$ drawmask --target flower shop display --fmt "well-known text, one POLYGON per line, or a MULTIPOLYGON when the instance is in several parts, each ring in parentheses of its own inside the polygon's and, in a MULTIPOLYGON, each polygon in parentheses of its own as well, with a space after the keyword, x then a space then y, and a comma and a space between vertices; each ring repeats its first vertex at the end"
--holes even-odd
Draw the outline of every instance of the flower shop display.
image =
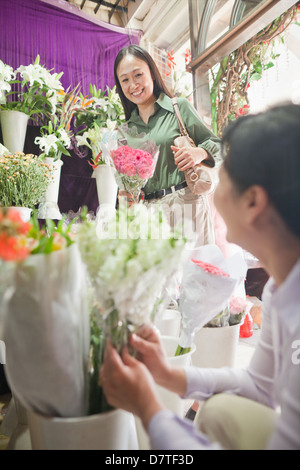
POLYGON ((48 220, 45 229, 40 229, 37 219, 33 217, 26 227, 26 233, 18 235, 27 250, 19 261, 13 261, 12 277, 3 304, 7 377, 15 398, 28 411, 30 428, 36 448, 54 448, 57 444, 56 436, 61 436, 62 445, 67 449, 84 448, 110 449, 123 448, 137 448, 135 423, 132 415, 121 410, 113 410, 105 401, 98 380, 105 340, 108 334, 119 351, 127 344, 129 334, 145 322, 151 321, 159 308, 164 308, 162 294, 173 273, 177 270, 186 241, 169 232, 170 228, 161 211, 154 211, 139 203, 131 208, 121 204, 114 217, 100 230, 96 220, 86 220, 67 226, 62 219, 55 228, 54 221, 48 220), (85 435, 84 444, 78 436, 85 435))
POLYGON ((42 201, 48 186, 49 182, 52 178, 52 172, 50 167, 36 156, 31 154, 16 153, 14 154, 7 154, 0 156, 0 205, 3 207, 15 207, 22 213, 27 210, 27 216, 26 211, 24 217, 29 220, 31 210, 42 201))
POLYGON ((26 227, 26 234, 22 233, 12 236, 8 234, 5 243, 6 247, 13 243, 12 252, 13 270, 10 283, 3 300, 3 336, 6 348, 6 371, 8 382, 14 396, 24 408, 49 416, 84 416, 86 409, 86 374, 89 346, 89 314, 87 304, 87 290, 85 269, 82 263, 78 248, 70 236, 70 225, 66 230, 61 222, 57 226, 51 221, 41 230, 37 219, 33 218, 26 227), (21 260, 15 260, 14 253, 20 244, 24 245, 26 250, 21 260))
POLYGON ((165 287, 180 264, 181 255, 185 245, 185 239, 176 238, 176 234, 170 233, 170 228, 161 211, 156 212, 140 203, 128 208, 126 204, 121 204, 115 215, 108 221, 104 230, 100 230, 96 223, 91 222, 80 225, 77 234, 78 241, 83 260, 86 265, 94 292, 95 313, 92 337, 96 339, 93 345, 91 384, 96 376, 94 384, 95 389, 91 388, 91 395, 98 396, 95 406, 92 397, 90 403, 95 413, 106 407, 100 403, 101 390, 98 384, 98 372, 101 362, 105 339, 108 335, 119 352, 127 343, 129 334, 144 323, 152 321, 157 309, 163 308, 164 304, 161 297, 165 287))
POLYGON ((40 65, 40 58, 38 54, 34 62, 26 66, 22 65, 15 70, 10 66, 0 61, 0 118, 4 145, 13 153, 23 150, 27 127, 28 119, 39 119, 43 120, 48 119, 55 113, 58 100, 58 92, 63 89, 60 79, 63 73, 55 73, 40 65), (16 79, 19 75, 20 79, 16 79))

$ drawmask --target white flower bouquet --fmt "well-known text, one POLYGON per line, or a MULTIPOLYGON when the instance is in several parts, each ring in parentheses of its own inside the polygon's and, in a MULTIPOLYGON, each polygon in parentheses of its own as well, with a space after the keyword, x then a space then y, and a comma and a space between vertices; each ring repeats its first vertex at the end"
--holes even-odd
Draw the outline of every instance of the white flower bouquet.
POLYGON ((40 58, 38 54, 33 64, 25 66, 21 65, 15 70, 10 66, 3 63, 0 59, 0 110, 13 110, 23 112, 32 118, 34 116, 48 119, 55 114, 58 101, 58 93, 64 89, 60 81, 63 72, 59 73, 55 73, 40 65, 40 58), (16 79, 19 75, 20 80, 16 79))
MULTIPOLYGON (((126 205, 121 204, 114 217, 109 220, 103 230, 99 230, 95 222, 85 223, 78 227, 77 238, 83 260, 86 265, 94 292, 95 306, 95 325, 97 349, 97 354, 102 354, 104 340, 108 335, 119 352, 127 343, 129 333, 136 330, 139 326, 152 320, 157 310, 163 306, 163 301, 162 297, 167 284, 180 264, 181 254, 185 245, 185 239, 176 238, 176 234, 170 233, 170 228, 161 211, 154 211, 141 204, 137 204, 128 209, 126 205)), ((97 388, 97 373, 102 359, 93 355, 93 368, 94 384, 97 388)), ((90 402, 94 412, 104 411, 98 398, 98 409, 93 408, 93 398, 97 393, 94 388, 91 392, 90 402)))

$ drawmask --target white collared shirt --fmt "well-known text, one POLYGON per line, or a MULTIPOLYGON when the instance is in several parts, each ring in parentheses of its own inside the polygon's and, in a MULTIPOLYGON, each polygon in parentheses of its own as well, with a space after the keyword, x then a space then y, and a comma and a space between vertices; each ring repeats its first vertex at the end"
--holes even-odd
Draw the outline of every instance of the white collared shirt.
MULTIPOLYGON (((186 368, 187 382, 187 390, 185 398, 193 398, 197 400, 204 400, 217 393, 227 392, 248 398, 273 408, 280 407, 280 416, 276 429, 270 437, 268 449, 300 449, 300 273, 300 259, 298 261, 284 282, 278 289, 271 277, 263 291, 263 316, 262 329, 259 342, 248 368, 245 370, 229 368, 213 369, 202 369, 194 367, 186 368)), ((216 449, 221 447, 211 443, 206 437, 198 432, 193 424, 178 417, 169 411, 162 411, 153 416, 148 428, 152 449, 216 449)))

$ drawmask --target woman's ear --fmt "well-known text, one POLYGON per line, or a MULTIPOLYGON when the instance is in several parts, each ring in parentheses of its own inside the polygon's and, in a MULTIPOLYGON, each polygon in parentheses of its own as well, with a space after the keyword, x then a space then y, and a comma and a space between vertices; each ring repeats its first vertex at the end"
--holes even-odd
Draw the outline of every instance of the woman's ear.
POLYGON ((243 195, 244 201, 244 205, 243 203, 246 218, 247 222, 251 224, 261 216, 265 211, 269 203, 269 198, 267 193, 265 189, 261 186, 257 185, 253 185, 246 190, 243 195))

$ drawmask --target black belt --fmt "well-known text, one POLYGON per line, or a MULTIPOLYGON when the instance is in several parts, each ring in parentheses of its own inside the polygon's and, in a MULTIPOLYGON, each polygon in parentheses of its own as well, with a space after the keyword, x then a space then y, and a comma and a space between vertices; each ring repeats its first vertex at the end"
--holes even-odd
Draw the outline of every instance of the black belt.
POLYGON ((144 195, 144 199, 146 200, 155 199, 161 198, 175 191, 177 191, 186 187, 187 187, 187 183, 185 181, 175 186, 169 187, 171 188, 164 189, 147 194, 144 195))

